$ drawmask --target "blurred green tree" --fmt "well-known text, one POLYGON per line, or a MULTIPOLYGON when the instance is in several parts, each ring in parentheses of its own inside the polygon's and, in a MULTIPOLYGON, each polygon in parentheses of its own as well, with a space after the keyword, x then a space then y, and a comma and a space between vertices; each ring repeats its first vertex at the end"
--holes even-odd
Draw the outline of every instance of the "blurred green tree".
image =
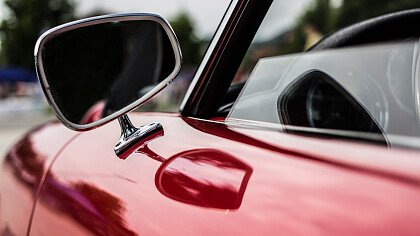
POLYGON ((0 23, 0 38, 1 42, 0 57, 0 66, 6 65, 23 67, 34 70, 34 64, 33 53, 35 44, 38 37, 46 30, 54 26, 70 21, 74 19, 74 4, 72 0, 39 0, 35 1, 31 0, 5 0, 4 3, 8 11, 7 18, 0 23))
POLYGON ((304 14, 302 18, 301 24, 310 24, 317 29, 316 30, 323 34, 327 33, 332 29, 334 21, 333 16, 334 18, 333 10, 331 5, 330 0, 317 0, 312 3, 312 4, 307 10, 304 14))
POLYGON ((286 53, 291 53, 300 52, 307 48, 320 38, 322 34, 323 35, 327 33, 333 29, 335 21, 335 16, 333 8, 331 4, 330 0, 314 0, 311 4, 298 20, 295 26, 292 31, 293 39, 287 46, 288 50, 285 50, 286 53), (309 40, 311 34, 314 39, 309 40))
POLYGON ((186 12, 182 12, 172 19, 170 22, 177 36, 180 43, 181 49, 183 56, 183 67, 193 67, 197 66, 200 62, 203 54, 202 49, 203 41, 196 36, 195 27, 190 16, 186 12))
POLYGON ((408 9, 412 8, 416 8, 420 7, 420 0, 369 0, 367 3, 366 0, 343 0, 342 4, 339 10, 339 14, 337 20, 335 24, 335 28, 341 28, 348 25, 367 19, 389 13, 408 9))
POLYGON ((420 7, 420 0, 401 0, 397 1, 393 0, 369 0, 369 3, 364 0, 342 0, 341 4, 336 8, 332 7, 331 0, 314 0, 297 22, 292 32, 294 38, 288 46, 288 53, 293 52, 300 52, 307 48, 309 36, 315 32, 319 33, 321 35, 325 35, 331 32, 351 24, 359 22, 367 19, 397 11, 420 7))

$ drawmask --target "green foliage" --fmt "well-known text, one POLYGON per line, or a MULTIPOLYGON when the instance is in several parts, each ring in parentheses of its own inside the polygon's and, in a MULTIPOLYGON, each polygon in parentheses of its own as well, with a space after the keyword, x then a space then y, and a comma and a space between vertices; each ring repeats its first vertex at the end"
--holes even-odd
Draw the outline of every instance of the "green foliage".
POLYGON ((305 34, 304 30, 305 26, 310 25, 314 27, 320 34, 325 35, 331 32, 339 29, 351 24, 356 23, 371 18, 389 13, 413 8, 420 7, 420 0, 368 0, 343 0, 341 6, 337 9, 333 8, 331 4, 331 0, 314 0, 308 8, 302 15, 292 30, 294 39, 288 46, 290 52, 300 52, 304 50, 305 40, 305 34))
POLYGON ((183 67, 192 67, 198 65, 201 60, 202 55, 201 46, 202 48, 202 43, 197 37, 195 33, 195 27, 191 19, 187 13, 183 12, 178 15, 170 22, 177 36, 180 43, 181 49, 183 56, 183 67))
POLYGON ((288 48, 287 54, 299 52, 303 51, 306 41, 306 36, 304 32, 304 26, 303 24, 299 24, 294 28, 292 33, 293 37, 292 41, 289 42, 289 45, 285 45, 286 48, 288 48))
POLYGON ((312 5, 304 14, 300 25, 309 23, 313 25, 319 32, 324 34, 329 32, 333 26, 332 25, 334 19, 332 19, 334 15, 333 14, 333 10, 329 0, 317 0, 312 3, 312 5))
MULTIPOLYGON (((341 4, 337 4, 333 5, 333 0, 313 0, 296 20, 290 31, 282 32, 276 37, 264 42, 254 43, 245 57, 241 66, 242 70, 246 72, 250 72, 260 58, 295 53, 299 53, 305 50, 323 36, 351 24, 382 15, 403 10, 420 7, 420 0, 341 0, 341 4)), ((279 1, 287 1, 285 0, 276 0, 279 1)))
POLYGON ((337 20, 335 23, 335 28, 341 28, 348 25, 370 18, 393 12, 404 10, 412 8, 416 8, 420 7, 420 0, 369 0, 367 3, 366 0, 343 0, 342 5, 339 10, 339 15, 337 20))
POLYGON ((0 53, 0 64, 3 66, 8 65, 34 69, 34 65, 33 52, 36 41, 42 32, 54 26, 70 21, 74 19, 74 3, 70 0, 39 0, 35 1, 31 0, 5 0, 4 3, 8 10, 8 17, 1 22, 0 27, 1 50, 0 53))
POLYGON ((329 32, 334 26, 335 17, 334 10, 331 5, 330 0, 315 0, 307 9, 299 19, 295 26, 292 30, 293 39, 287 46, 287 53, 291 53, 300 52, 305 49, 306 39, 305 27, 309 26, 320 33, 325 34, 329 32))

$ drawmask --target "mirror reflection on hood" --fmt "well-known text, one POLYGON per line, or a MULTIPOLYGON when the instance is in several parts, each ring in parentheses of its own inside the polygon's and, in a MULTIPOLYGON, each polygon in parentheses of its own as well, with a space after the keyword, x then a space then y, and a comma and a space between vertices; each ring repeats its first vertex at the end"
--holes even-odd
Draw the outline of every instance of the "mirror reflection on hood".
POLYGON ((202 207, 221 209, 239 209, 247 184, 252 173, 251 167, 228 154, 217 150, 207 149, 201 150, 194 150, 181 153, 171 158, 162 165, 156 174, 155 182, 158 189, 162 194, 172 199, 185 203, 202 207))

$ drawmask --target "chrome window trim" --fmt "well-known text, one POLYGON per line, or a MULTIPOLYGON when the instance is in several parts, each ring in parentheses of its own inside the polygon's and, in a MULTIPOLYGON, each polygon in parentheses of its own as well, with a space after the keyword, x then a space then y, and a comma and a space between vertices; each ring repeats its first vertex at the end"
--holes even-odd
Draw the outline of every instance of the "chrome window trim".
POLYGON ((290 132, 295 132, 308 134, 319 135, 329 135, 337 137, 350 138, 357 140, 363 140, 381 143, 382 142, 387 148, 392 147, 388 136, 384 135, 363 132, 343 130, 330 129, 295 126, 291 125, 277 124, 259 121, 246 120, 245 119, 232 118, 225 122, 226 125, 233 127, 252 129, 264 130, 279 131, 285 134, 290 134, 290 132))
POLYGON ((415 46, 413 62, 413 70, 412 68, 413 74, 413 87, 415 99, 415 110, 418 121, 420 122, 420 74, 419 76, 420 70, 420 44, 420 39, 419 39, 415 46))
POLYGON ((209 60, 223 33, 226 26, 234 11, 239 0, 231 0, 230 4, 220 24, 219 25, 217 30, 202 60, 186 93, 180 106, 180 107, 179 111, 182 112, 192 93, 197 84, 200 79, 205 67, 209 61, 209 60))
POLYGON ((162 17, 156 14, 146 13, 127 13, 125 14, 115 14, 93 17, 67 23, 56 27, 49 30, 40 36, 35 46, 34 52, 36 69, 45 97, 58 118, 70 129, 78 131, 86 131, 103 125, 129 112, 144 103, 170 84, 179 72, 181 68, 182 56, 178 40, 170 24, 162 17), (52 97, 42 64, 42 48, 47 40, 59 34, 70 30, 88 26, 112 22, 135 21, 144 20, 153 21, 160 24, 167 34, 173 48, 175 57, 175 67, 171 74, 154 88, 141 98, 131 104, 103 119, 84 125, 76 124, 67 120, 58 108, 52 97))

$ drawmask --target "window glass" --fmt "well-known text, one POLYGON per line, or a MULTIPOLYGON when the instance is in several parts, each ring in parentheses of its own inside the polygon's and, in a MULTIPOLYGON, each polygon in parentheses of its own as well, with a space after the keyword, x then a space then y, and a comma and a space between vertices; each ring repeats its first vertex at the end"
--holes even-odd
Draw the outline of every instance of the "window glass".
POLYGON ((251 45, 233 81, 234 84, 246 81, 254 67, 260 58, 301 52, 308 49, 319 41, 324 36, 332 32, 352 24, 368 19, 393 12, 420 7, 420 0, 400 1, 391 0, 371 1, 367 2, 362 0, 296 0, 292 1, 286 0, 274 0, 251 45))
POLYGON ((398 138, 402 136, 416 137, 420 141, 419 92, 419 76, 418 72, 419 60, 418 39, 392 43, 360 46, 266 58, 259 61, 226 120, 229 123, 247 123, 251 122, 255 125, 265 126, 271 124, 280 129, 289 132, 313 129, 315 133, 323 130, 356 132, 351 135, 368 136, 380 140, 387 139, 391 144, 398 143, 398 138))
POLYGON ((382 142, 420 147, 420 142, 418 66, 418 35, 412 34, 408 37, 396 37, 391 40, 385 37, 365 42, 350 44, 345 47, 322 49, 327 51, 311 50, 323 37, 349 25, 365 20, 393 12, 420 7, 420 0, 406 1, 395 1, 387 0, 370 2, 355 0, 297 0, 292 2, 283 0, 274 0, 252 42, 231 85, 239 96, 235 103, 224 104, 218 111, 223 116, 227 115, 226 122, 230 124, 249 125, 295 133, 330 134, 334 136, 361 138, 382 142))

